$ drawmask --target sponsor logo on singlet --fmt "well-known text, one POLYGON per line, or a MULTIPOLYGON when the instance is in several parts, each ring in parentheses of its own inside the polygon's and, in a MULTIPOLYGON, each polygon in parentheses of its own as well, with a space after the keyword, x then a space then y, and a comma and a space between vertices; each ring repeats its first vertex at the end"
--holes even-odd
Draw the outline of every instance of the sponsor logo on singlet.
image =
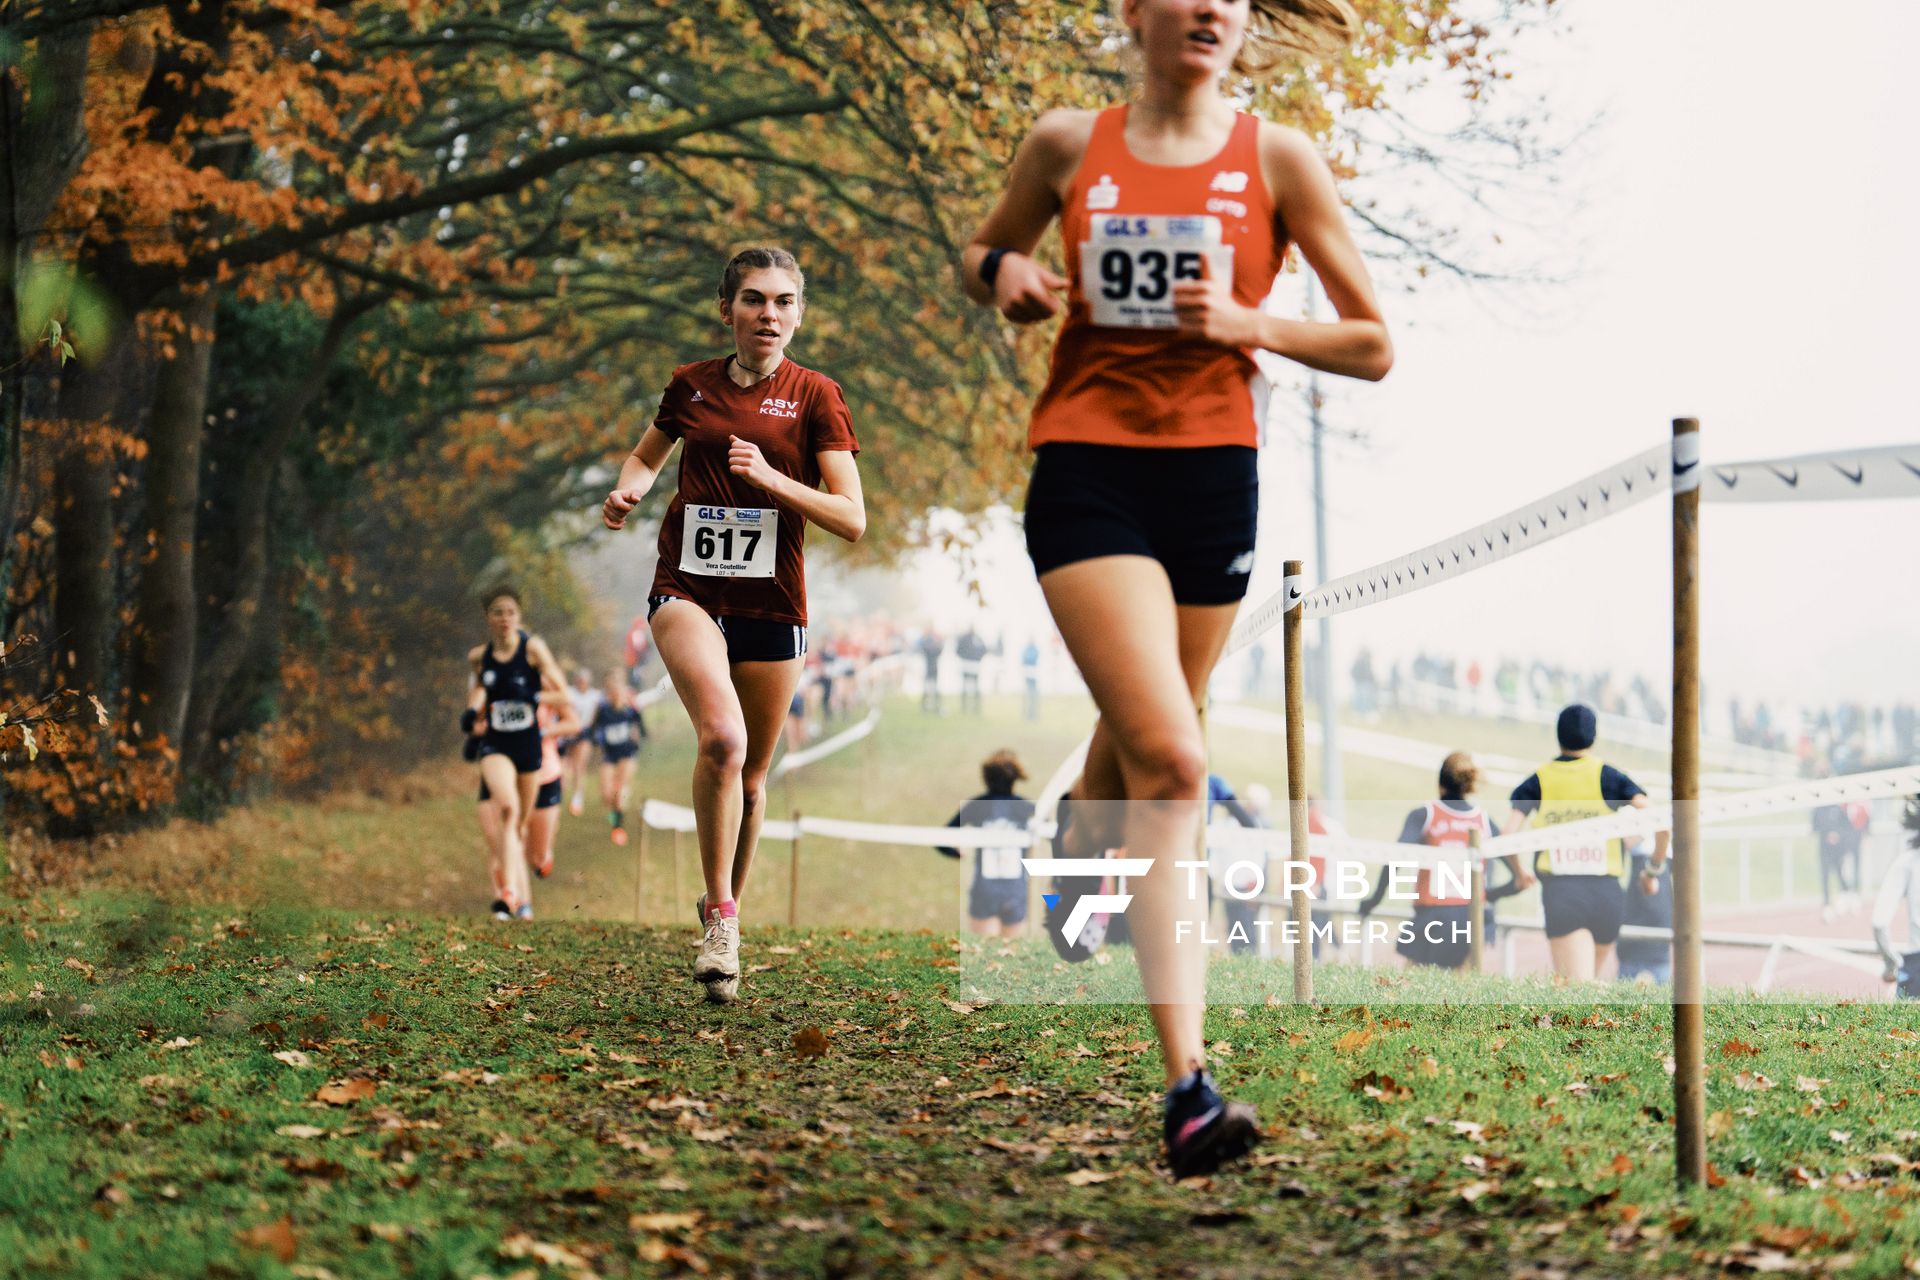
POLYGON ((1245 191, 1248 183, 1248 174, 1243 171, 1220 171, 1215 174, 1209 186, 1209 190, 1230 193, 1240 193, 1245 191))
POLYGON ((491 687, 495 681, 495 671, 488 669, 482 672, 481 679, 484 686, 491 687))
POLYGON ((1244 219, 1248 213, 1248 207, 1244 202, 1216 197, 1210 197, 1206 202, 1205 208, 1210 213, 1221 214, 1244 219))
POLYGON ((759 413, 793 419, 798 419, 798 402, 779 398, 769 398, 760 405, 759 413))
POLYGON ((695 389, 692 394, 691 399, 692 402, 703 402, 703 397, 701 391, 697 389, 695 389))
POLYGON ((1091 211, 1108 210, 1118 207, 1120 192, 1119 186, 1113 182, 1110 176, 1103 174, 1098 183, 1088 189, 1085 206, 1091 211))

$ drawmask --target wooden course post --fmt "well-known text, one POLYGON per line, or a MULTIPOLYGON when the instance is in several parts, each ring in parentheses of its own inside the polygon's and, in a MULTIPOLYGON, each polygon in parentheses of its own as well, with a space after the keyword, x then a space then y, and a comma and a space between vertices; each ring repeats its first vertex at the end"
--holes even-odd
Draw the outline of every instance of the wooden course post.
POLYGON ((1485 860, 1480 857, 1481 833, 1477 828, 1469 832, 1469 847, 1472 852, 1470 867, 1470 906, 1468 972, 1477 975, 1482 971, 1485 939, 1484 920, 1486 900, 1485 860))
MULTIPOLYGON (((1302 560, 1284 561, 1285 590, 1288 594, 1283 621, 1284 686, 1289 810, 1289 861, 1306 862, 1308 852, 1306 761, 1306 729, 1304 708, 1301 597, 1304 568, 1302 560)), ((1295 889, 1291 896, 1291 916, 1296 932, 1293 956, 1294 1002, 1312 1003, 1313 992, 1311 920, 1307 890, 1295 889)))
POLYGON ((800 813, 794 809, 791 813, 793 828, 790 845, 789 900, 788 921, 789 927, 797 927, 797 909, 800 880, 799 872, 801 852, 800 813))
POLYGON ((1702 873, 1700 854, 1698 801, 1699 701, 1699 423, 1695 418, 1674 419, 1674 479, 1672 500, 1673 688, 1671 767, 1674 822, 1669 853, 1672 864, 1673 920, 1673 998, 1675 1153, 1677 1183, 1683 1190, 1706 1183, 1703 996, 1704 986, 1701 941, 1702 873))
POLYGON ((649 828, 646 818, 647 799, 643 796, 640 800, 638 811, 638 838, 635 856, 634 877, 634 922, 637 926, 641 923, 643 915, 643 886, 644 866, 650 841, 649 828))

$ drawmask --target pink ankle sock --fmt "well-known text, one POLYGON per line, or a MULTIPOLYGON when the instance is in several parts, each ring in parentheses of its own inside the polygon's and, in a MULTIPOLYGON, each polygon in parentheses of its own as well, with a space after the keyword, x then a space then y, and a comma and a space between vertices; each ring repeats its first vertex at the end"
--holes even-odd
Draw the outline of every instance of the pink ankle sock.
POLYGON ((737 918, 738 914, 737 903, 734 899, 728 899, 712 905, 709 909, 710 918, 717 915, 722 918, 737 918))

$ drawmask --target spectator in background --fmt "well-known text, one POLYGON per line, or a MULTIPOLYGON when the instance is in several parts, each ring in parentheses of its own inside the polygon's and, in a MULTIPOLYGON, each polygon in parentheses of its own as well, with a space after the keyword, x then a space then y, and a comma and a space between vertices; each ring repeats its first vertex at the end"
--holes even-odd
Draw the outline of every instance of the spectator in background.
POLYGON ((1378 684, 1374 671, 1370 651, 1363 647, 1357 653, 1350 673, 1353 685, 1353 708, 1356 714, 1364 719, 1374 719, 1378 710, 1378 684))
POLYGON ((960 694, 962 713, 983 714, 981 675, 982 662, 988 652, 988 646, 972 625, 955 643, 955 656, 959 660, 961 685, 960 694))
MULTIPOLYGON (((1811 821, 1816 840, 1823 900, 1822 919, 1830 923, 1839 915, 1849 911, 1859 884, 1849 879, 1849 871, 1859 834, 1849 813, 1849 805, 1837 803, 1820 806, 1813 811, 1811 821), (1836 881, 1839 887, 1837 897, 1834 891, 1836 881)), ((1819 770, 1820 776, 1830 776, 1831 770, 1819 770)))
MULTIPOLYGON (((1257 882, 1257 877, 1245 872, 1247 883, 1229 883, 1227 878, 1235 862, 1264 863, 1263 856, 1243 854, 1232 847, 1209 841, 1207 845, 1210 897, 1215 895, 1215 882, 1220 883, 1218 897, 1222 904, 1230 950, 1239 955, 1256 945, 1258 908, 1255 902, 1238 898, 1229 889, 1247 893, 1257 882)), ((1256 828, 1266 825, 1244 805, 1221 776, 1209 773, 1206 823, 1212 826, 1216 810, 1223 808, 1241 827, 1256 828)))
MULTIPOLYGON (((1644 838, 1630 850, 1632 872, 1627 883, 1623 925, 1672 929, 1671 864, 1662 867, 1656 875, 1651 869, 1652 841, 1644 838)), ((1623 936, 1617 943, 1618 975, 1621 980, 1663 984, 1671 981, 1671 939, 1645 939, 1623 936)))
POLYGON ((921 636, 915 645, 924 662, 924 673, 920 704, 921 711, 936 714, 943 714, 942 698, 939 683, 939 671, 941 658, 945 647, 944 641, 937 631, 929 627, 921 636))

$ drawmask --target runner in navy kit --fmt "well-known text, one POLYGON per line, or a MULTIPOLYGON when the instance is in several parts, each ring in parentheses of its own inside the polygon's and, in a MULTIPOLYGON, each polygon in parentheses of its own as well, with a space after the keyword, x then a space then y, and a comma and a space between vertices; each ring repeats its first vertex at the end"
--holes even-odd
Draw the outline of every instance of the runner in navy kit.
MULTIPOLYGON (((564 704, 564 688, 558 664, 544 641, 521 628, 521 606, 515 591, 502 587, 487 595, 485 609, 491 638, 469 652, 473 678, 468 705, 461 718, 463 731, 479 739, 480 778, 489 791, 497 822, 489 843, 489 859, 494 868, 507 870, 524 863, 527 829, 535 806, 545 759, 537 709, 543 694, 564 704)), ((497 897, 491 912, 512 914, 522 903, 497 897)), ((496 875, 496 884, 513 885, 512 878, 496 875)))
POLYGON ((634 704, 632 691, 622 675, 610 674, 591 727, 591 738, 601 749, 601 795, 609 813, 610 839, 617 846, 627 845, 628 837, 624 824, 624 811, 640 742, 648 735, 642 714, 634 704))
MULTIPOLYGON (((1019 147, 999 202, 963 251, 960 280, 969 297, 1019 324, 1065 317, 1029 430, 1036 456, 1025 509, 1026 544, 1052 615, 1101 713, 1055 856, 1086 859, 1119 844, 1155 865, 1130 885, 1127 919, 1167 1073, 1165 1136, 1174 1175, 1202 1174, 1247 1151, 1258 1134, 1252 1108, 1223 1101, 1205 1070, 1205 950, 1176 860, 1195 845, 1207 769, 1197 706, 1225 644, 1252 568, 1258 505, 1257 449, 1267 393, 1253 355, 1262 350, 1322 371, 1378 380, 1392 364, 1392 345, 1328 166, 1306 134, 1237 111, 1221 82, 1259 74, 1292 52, 1341 56, 1360 24, 1347 0, 1123 0, 1119 13, 1140 55, 1131 101, 1105 110, 1048 110, 1019 147), (1291 241, 1298 245, 1338 313, 1332 322, 1299 321, 1262 312, 1291 241), (1066 253, 1064 277, 1033 256, 1057 217, 1066 253), (1125 800, 1125 833, 1111 829, 1115 804, 1125 800)), ((1066 921, 1076 904, 1064 891, 1052 914, 1066 921)))
POLYGON ((693 796, 706 889, 695 906, 705 934, 693 974, 716 1003, 736 998, 739 970, 738 906, 757 845, 766 775, 790 706, 806 650, 805 529, 809 521, 850 542, 862 536, 866 521, 850 415, 838 383, 786 358, 785 350, 804 317, 804 278, 794 257, 779 248, 756 248, 737 254, 726 266, 720 290, 720 317, 732 330, 734 353, 676 368, 652 423, 627 459, 601 513, 607 527, 618 530, 652 487, 676 443, 684 441, 677 487, 660 529, 658 566, 649 601, 654 642, 697 733, 693 796))
MULTIPOLYGON (((1024 844, 976 847, 968 901, 968 930, 978 935, 1014 937, 1020 933, 1028 914, 1029 878, 1021 860, 1026 851, 1024 844)), ((985 793, 968 800, 946 825, 953 827, 998 829, 1024 834, 1034 813, 1034 803, 1014 793, 1014 786, 1027 776, 1016 755, 1003 749, 981 764, 985 793)), ((963 855, 958 848, 940 847, 937 851, 956 860, 963 855)))

